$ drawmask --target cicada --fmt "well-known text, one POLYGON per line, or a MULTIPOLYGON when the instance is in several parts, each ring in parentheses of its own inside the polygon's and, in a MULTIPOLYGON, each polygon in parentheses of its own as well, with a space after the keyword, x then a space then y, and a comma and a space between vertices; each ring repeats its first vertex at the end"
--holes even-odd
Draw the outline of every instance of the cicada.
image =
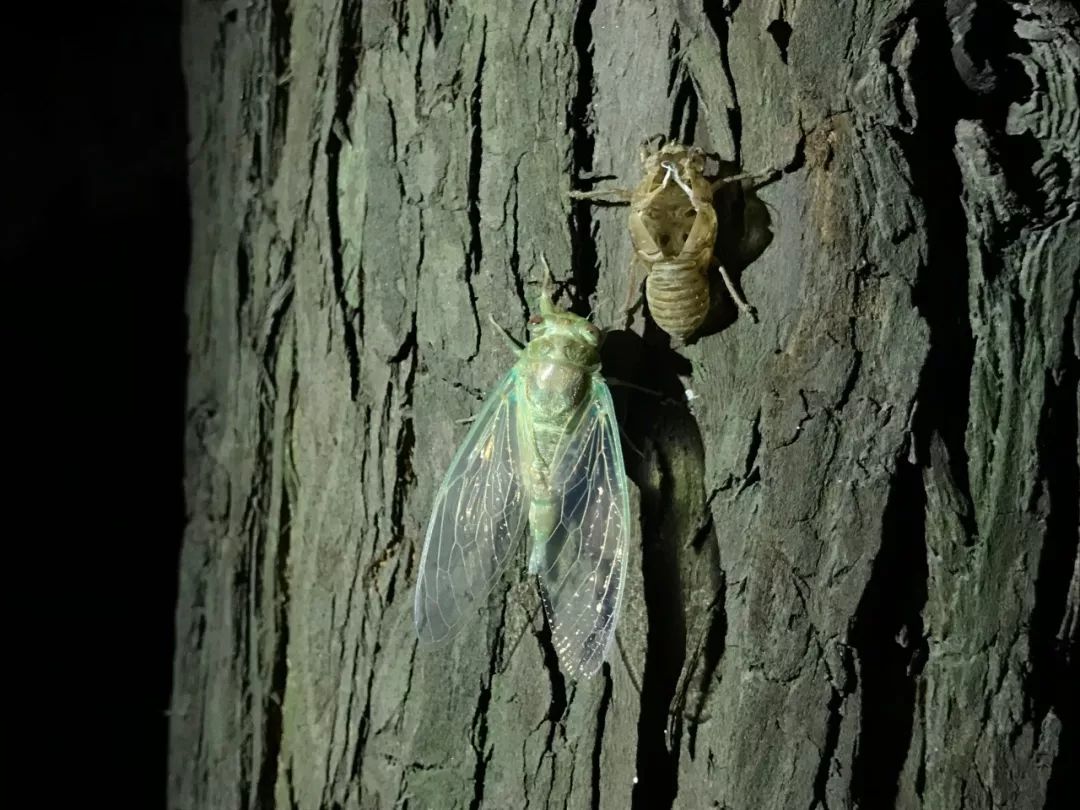
POLYGON ((630 523, 628 492, 619 432, 610 392, 600 372, 601 332, 587 320, 553 305, 547 270, 537 313, 530 318, 530 341, 522 348, 515 343, 516 363, 492 391, 456 453, 436 495, 423 547, 415 593, 415 628, 421 641, 435 643, 451 637, 476 611, 476 603, 484 599, 513 555, 527 524, 530 541, 527 572, 536 578, 562 672, 572 678, 592 676, 600 668, 611 646, 623 596, 630 523))
POLYGON ((714 255, 718 223, 712 200, 717 187, 753 176, 746 173, 709 182, 704 174, 705 154, 700 148, 664 141, 663 136, 654 136, 643 141, 640 153, 644 176, 634 189, 616 188, 569 192, 574 199, 603 199, 630 204, 629 227, 635 258, 631 268, 632 281, 627 301, 628 309, 638 274, 637 265, 643 265, 646 271, 645 294, 653 320, 662 330, 683 343, 699 329, 710 310, 709 269, 716 264, 730 294, 738 307, 756 322, 756 313, 735 287, 725 267, 714 255))

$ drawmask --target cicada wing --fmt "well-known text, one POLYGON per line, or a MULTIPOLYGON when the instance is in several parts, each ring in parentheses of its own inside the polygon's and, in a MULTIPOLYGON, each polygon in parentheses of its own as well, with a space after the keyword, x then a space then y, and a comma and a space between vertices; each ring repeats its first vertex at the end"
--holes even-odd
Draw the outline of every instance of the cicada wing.
POLYGON ((424 543, 415 593, 414 618, 417 634, 422 642, 437 643, 453 635, 489 592, 524 531, 527 509, 519 475, 519 443, 517 429, 517 370, 511 370, 490 395, 458 451, 436 495, 424 543))
POLYGON ((561 517, 544 547, 539 573, 542 596, 562 670, 572 678, 592 676, 600 668, 611 646, 622 603, 629 538, 629 499, 618 427, 609 390, 600 378, 592 382, 591 397, 576 428, 564 438, 553 459, 551 485, 560 495, 561 517))

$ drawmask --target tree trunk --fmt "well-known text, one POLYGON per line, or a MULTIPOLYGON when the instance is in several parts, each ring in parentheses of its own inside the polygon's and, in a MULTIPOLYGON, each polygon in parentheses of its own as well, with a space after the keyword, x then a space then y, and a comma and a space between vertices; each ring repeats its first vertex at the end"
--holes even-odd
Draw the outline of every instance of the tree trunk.
POLYGON ((171 804, 178 808, 710 808, 1034 808, 1054 805, 1072 790, 1066 756, 1078 612, 1077 266, 1080 259, 1080 21, 1067 2, 911 2, 809 3, 484 2, 275 0, 269 3, 187 0, 183 38, 188 85, 193 244, 188 300, 190 351, 186 486, 189 518, 181 563, 171 747, 171 804), (609 329, 604 371, 657 392, 615 387, 636 511, 628 595, 613 654, 598 677, 572 684, 560 675, 534 585, 513 565, 476 619, 445 649, 418 647, 412 623, 412 589, 433 494, 483 395, 513 361, 489 314, 521 338, 539 290, 541 252, 560 281, 561 302, 609 329), (761 319, 740 318, 720 291, 714 326, 695 343, 675 348, 639 309, 623 327, 631 252, 624 209, 570 202, 569 188, 637 181, 639 142, 661 131, 719 154, 718 169, 783 170, 755 191, 721 191, 719 251, 761 319))

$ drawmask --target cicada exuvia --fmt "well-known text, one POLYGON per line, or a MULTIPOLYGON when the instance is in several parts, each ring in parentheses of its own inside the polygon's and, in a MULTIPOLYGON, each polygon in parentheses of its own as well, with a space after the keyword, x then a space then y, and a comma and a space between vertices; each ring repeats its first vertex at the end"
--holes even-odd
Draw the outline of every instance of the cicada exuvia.
POLYGON ((739 292, 724 266, 714 255, 718 224, 712 196, 720 186, 752 177, 746 173, 710 181, 705 175, 705 153, 698 147, 683 145, 675 141, 665 143, 662 136, 654 136, 643 141, 640 154, 643 171, 642 179, 634 189, 616 188, 569 192, 571 197, 584 200, 603 199, 630 204, 629 227, 634 254, 627 308, 637 283, 637 265, 645 266, 645 294, 653 320, 661 329, 680 342, 685 342, 700 328, 710 310, 709 271, 715 264, 736 306, 756 321, 756 313, 739 292))
POLYGON ((540 298, 540 311, 530 319, 530 341, 517 351, 517 361, 489 396, 452 461, 436 496, 425 538, 415 593, 415 628, 422 642, 440 642, 455 633, 490 591, 528 525, 531 547, 528 557, 528 574, 536 576, 562 672, 572 678, 593 676, 610 650, 621 606, 630 528, 628 490, 617 422, 610 392, 600 372, 601 332, 586 319, 556 307, 551 301, 547 272, 540 298))

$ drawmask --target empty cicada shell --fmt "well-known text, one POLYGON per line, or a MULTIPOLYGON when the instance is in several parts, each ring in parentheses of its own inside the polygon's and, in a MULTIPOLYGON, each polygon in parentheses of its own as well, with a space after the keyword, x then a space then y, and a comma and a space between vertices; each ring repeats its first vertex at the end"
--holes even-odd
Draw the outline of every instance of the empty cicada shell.
MULTIPOLYGON (((739 308, 756 321, 756 313, 737 290, 725 268, 714 256, 717 227, 717 216, 712 201, 715 190, 722 185, 751 177, 743 174, 711 181, 704 176, 705 153, 699 148, 674 142, 663 143, 662 136, 654 136, 643 143, 641 150, 643 177, 634 189, 617 188, 569 192, 574 199, 603 199, 630 204, 629 227, 635 258, 631 273, 633 280, 638 276, 636 264, 643 265, 646 272, 645 293, 653 319, 660 328, 683 343, 700 328, 710 309, 708 272, 713 264, 717 265, 726 287, 739 308)), ((627 306, 636 286, 632 281, 627 306)))

